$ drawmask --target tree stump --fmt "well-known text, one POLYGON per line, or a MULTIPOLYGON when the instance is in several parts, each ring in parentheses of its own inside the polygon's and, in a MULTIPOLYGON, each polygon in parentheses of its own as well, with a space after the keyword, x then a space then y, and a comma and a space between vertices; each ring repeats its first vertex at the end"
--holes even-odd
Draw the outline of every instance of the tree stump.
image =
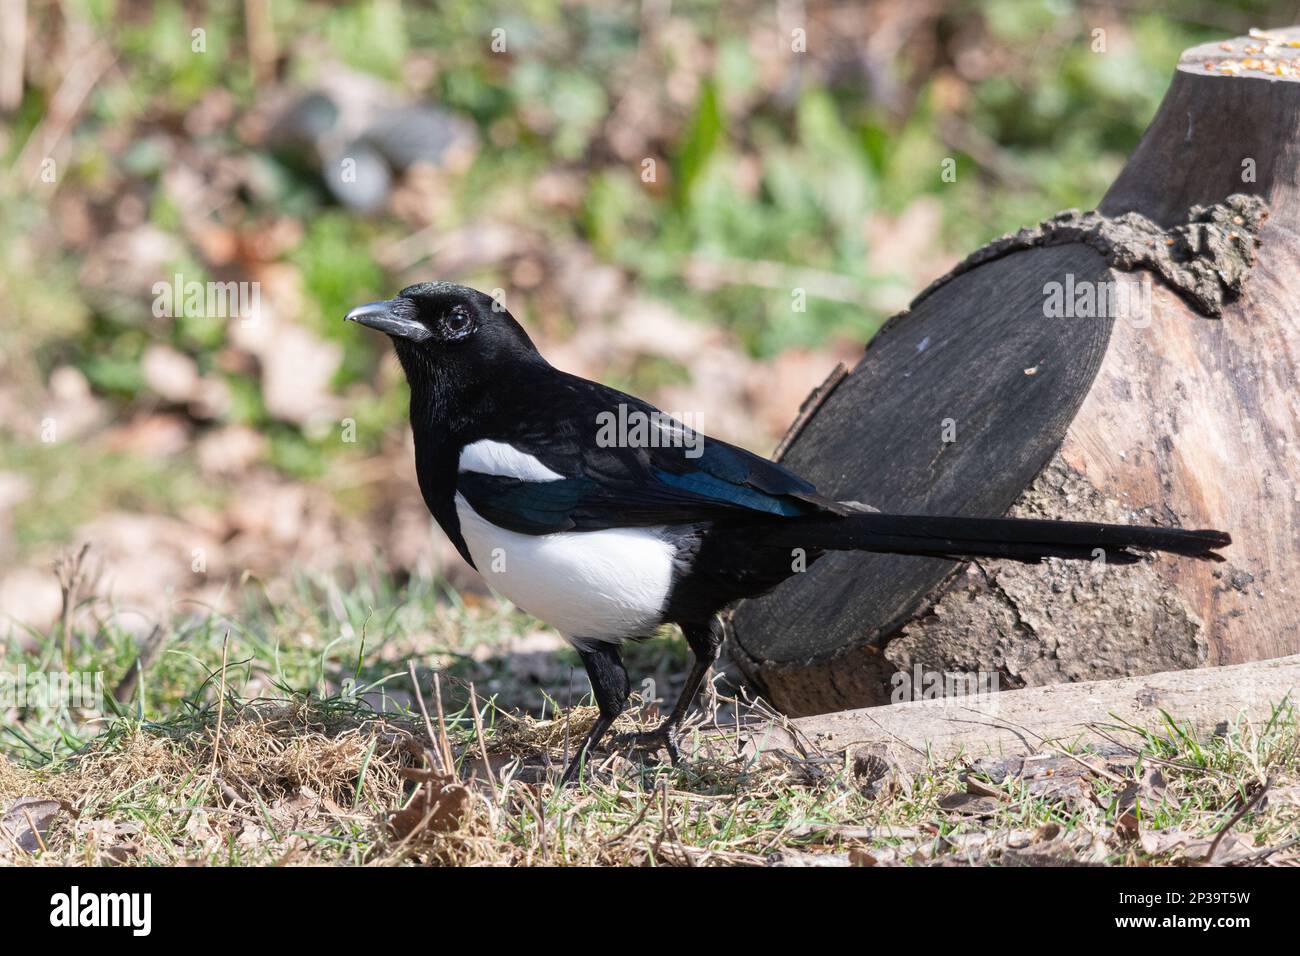
POLYGON ((888 322, 849 375, 829 381, 783 447, 784 461, 838 499, 861 501, 888 512, 1046 517, 1223 529, 1234 537, 1223 565, 1159 556, 1124 569, 1052 560, 1039 566, 853 554, 829 555, 763 598, 740 604, 732 618, 732 657, 769 700, 788 715, 803 715, 888 703, 900 672, 995 673, 1002 688, 1116 677, 1277 657, 1300 652, 1300 399, 1296 371, 1300 340, 1294 305, 1300 297, 1300 49, 1300 27, 1185 51, 1157 116, 1095 214, 1066 213, 981 249, 888 322))

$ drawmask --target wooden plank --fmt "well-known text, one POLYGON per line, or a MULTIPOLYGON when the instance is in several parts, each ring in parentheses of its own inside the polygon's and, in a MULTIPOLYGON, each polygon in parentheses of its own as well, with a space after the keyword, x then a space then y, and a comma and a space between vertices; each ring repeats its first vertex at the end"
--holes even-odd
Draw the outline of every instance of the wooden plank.
POLYGON ((963 754, 973 757, 1022 755, 1061 745, 1068 747, 1137 742, 1138 737, 1117 728, 1125 723, 1167 734, 1162 711, 1202 735, 1221 733, 1234 721, 1248 720, 1261 728, 1284 699, 1294 700, 1300 684, 1300 654, 1283 658, 1229 666, 1160 673, 1138 677, 1054 685, 932 701, 917 701, 801 718, 742 734, 759 752, 816 750, 832 754, 866 747, 912 766, 928 752, 941 761, 963 754))

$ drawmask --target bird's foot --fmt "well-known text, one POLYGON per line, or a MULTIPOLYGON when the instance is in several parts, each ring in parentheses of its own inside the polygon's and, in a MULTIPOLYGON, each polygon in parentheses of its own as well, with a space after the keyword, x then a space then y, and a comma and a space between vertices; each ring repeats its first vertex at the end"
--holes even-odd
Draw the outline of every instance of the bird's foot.
POLYGON ((583 764, 581 755, 571 758, 563 773, 558 785, 562 789, 576 784, 583 764))
POLYGON ((667 720, 654 730, 619 734, 613 738, 612 742, 615 747, 628 747, 640 750, 664 749, 668 753, 671 763, 675 766, 680 762, 680 753, 677 741, 677 728, 667 720))

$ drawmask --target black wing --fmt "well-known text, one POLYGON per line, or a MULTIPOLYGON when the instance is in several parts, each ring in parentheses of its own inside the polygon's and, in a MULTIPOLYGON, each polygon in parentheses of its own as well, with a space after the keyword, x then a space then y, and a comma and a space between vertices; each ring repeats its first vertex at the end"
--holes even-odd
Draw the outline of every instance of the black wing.
POLYGON ((791 517, 841 509, 817 494, 813 485, 782 466, 737 447, 693 431, 642 400, 566 374, 553 395, 511 415, 502 414, 486 438, 501 441, 535 457, 563 478, 549 481, 534 481, 468 472, 458 474, 457 489, 480 515, 501 527, 527 534, 711 521, 758 516, 791 517))

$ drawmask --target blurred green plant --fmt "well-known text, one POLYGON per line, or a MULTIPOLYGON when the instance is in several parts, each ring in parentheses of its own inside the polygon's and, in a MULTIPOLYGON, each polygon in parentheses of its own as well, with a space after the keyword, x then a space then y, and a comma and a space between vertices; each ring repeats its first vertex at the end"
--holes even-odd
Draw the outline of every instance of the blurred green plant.
MULTIPOLYGON (((373 75, 473 122, 484 143, 469 169, 447 178, 435 222, 440 231, 492 219, 566 249, 580 243, 625 274, 634 293, 660 297, 686 316, 724 326, 754 355, 870 337, 917 282, 888 266, 893 220, 926 203, 942 211, 930 252, 940 265, 996 235, 1068 207, 1094 206, 1149 122, 1182 48, 1291 14, 1271 2, 1235 0, 1207 11, 1086 4, 1078 0, 958 0, 913 13, 911 40, 885 53, 828 29, 821 6, 809 4, 810 45, 803 55, 780 50, 777 14, 767 3, 675 4, 664 20, 648 9, 533 0, 517 5, 451 0, 430 8, 389 0, 281 0, 271 6, 277 85, 304 90, 338 63, 373 75), (535 199, 534 187, 551 172, 574 178, 578 200, 561 211, 535 199), (792 302, 791 286, 805 286, 806 302, 792 302), (1094 49, 1097 28, 1105 29, 1105 52, 1094 49)), ((400 385, 379 396, 369 389, 385 351, 382 341, 352 334, 338 319, 353 303, 391 294, 397 281, 378 255, 417 228, 408 215, 361 218, 337 208, 307 172, 287 165, 245 130, 244 119, 268 107, 247 56, 249 30, 241 5, 76 0, 65 8, 109 43, 116 58, 86 103, 58 188, 81 203, 91 237, 66 245, 40 190, 0 189, 0 215, 15 241, 0 244, 0 333, 14 354, 36 356, 34 369, 9 361, 3 372, 33 389, 58 365, 71 364, 123 416, 156 404, 140 367, 147 346, 165 342, 229 389, 229 408, 199 429, 233 423, 253 426, 269 437, 266 464, 298 478, 326 475, 331 462, 373 452, 404 415, 400 385), (145 225, 181 242, 167 268, 201 281, 218 272, 196 239, 194 197, 165 182, 178 163, 192 169, 194 187, 239 170, 244 185, 205 213, 231 231, 256 238, 260 223, 290 216, 301 223, 301 241, 272 255, 301 278, 303 325, 345 347, 332 387, 347 398, 359 439, 351 447, 270 416, 255 369, 229 361, 230 324, 198 320, 155 321, 145 300, 81 281, 82 260, 123 205, 143 203, 145 225)), ((60 78, 37 71, 0 137, 0 156, 11 165, 48 119, 60 78)), ((639 363, 628 388, 654 387, 689 373, 670 362, 639 363)), ((85 479, 117 473, 109 455, 82 447, 85 479)), ((554 300, 525 296, 518 313, 553 321, 554 300)), ((37 468, 0 422, 6 456, 37 468)), ((36 28, 53 38, 63 28, 37 4, 36 28)), ((19 529, 24 536, 61 527, 62 516, 19 529)), ((473 281, 509 284, 490 264, 473 281)))

